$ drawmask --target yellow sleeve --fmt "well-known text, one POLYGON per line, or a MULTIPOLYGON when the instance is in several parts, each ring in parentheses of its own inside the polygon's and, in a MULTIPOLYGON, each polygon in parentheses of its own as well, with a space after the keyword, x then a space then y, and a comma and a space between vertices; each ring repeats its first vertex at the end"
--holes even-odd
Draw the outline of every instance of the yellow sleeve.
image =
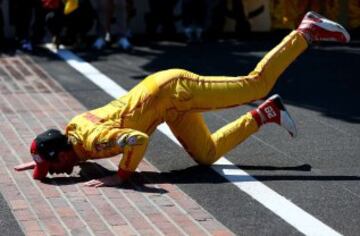
POLYGON ((84 149, 92 152, 96 152, 98 157, 103 157, 112 156, 122 152, 123 156, 119 165, 119 171, 121 170, 127 172, 134 172, 142 159, 146 150, 148 143, 149 138, 147 134, 133 129, 124 128, 120 128, 109 126, 105 123, 104 124, 98 125, 96 129, 89 135, 84 143, 84 149))
POLYGON ((146 134, 136 130, 127 128, 122 128, 114 126, 112 122, 105 122, 107 123, 100 124, 87 135, 85 135, 83 146, 86 151, 97 152, 98 157, 103 157, 112 156, 121 152, 124 152, 124 154, 129 147, 137 147, 148 143, 148 137, 146 134), (114 154, 106 155, 107 152, 116 153, 114 154), (116 149, 112 151, 112 149, 116 149))
POLYGON ((65 0, 64 14, 67 15, 71 13, 76 10, 79 6, 79 0, 65 0))
POLYGON ((90 128, 90 127, 85 130, 82 130, 81 134, 82 144, 83 148, 88 152, 91 152, 93 157, 105 157, 118 154, 120 151, 119 147, 117 147, 116 142, 119 137, 129 131, 113 125, 113 122, 105 122, 105 123, 94 125, 90 128), (112 154, 107 155, 108 151, 112 154))
POLYGON ((129 175, 129 173, 134 171, 143 157, 148 143, 149 136, 142 132, 132 129, 119 127, 117 122, 110 120, 104 122, 98 117, 89 112, 88 112, 73 118, 67 126, 66 133, 72 140, 73 147, 80 160, 85 161, 91 159, 97 159, 111 157, 123 153, 123 157, 119 165, 119 170, 124 177, 129 175))
POLYGON ((130 132, 126 135, 127 142, 126 140, 124 145, 123 140, 119 140, 118 143, 120 146, 124 146, 124 149, 123 156, 119 165, 119 175, 122 172, 134 172, 142 159, 143 159, 148 143, 149 139, 148 135, 144 133, 134 130, 130 132))

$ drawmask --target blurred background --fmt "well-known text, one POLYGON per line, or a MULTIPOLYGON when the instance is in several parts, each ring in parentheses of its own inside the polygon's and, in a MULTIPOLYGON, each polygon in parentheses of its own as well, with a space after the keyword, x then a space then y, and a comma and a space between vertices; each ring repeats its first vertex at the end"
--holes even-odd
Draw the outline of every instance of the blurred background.
POLYGON ((51 42, 57 45, 62 44, 85 48, 90 47, 100 50, 110 42, 125 50, 130 49, 132 45, 131 38, 141 35, 142 40, 176 39, 188 42, 202 42, 203 40, 218 39, 223 37, 248 38, 252 34, 294 30, 305 13, 310 10, 315 11, 341 23, 350 30, 355 37, 359 35, 360 23, 360 0, 0 0, 0 38, 2 48, 7 42, 21 49, 31 51, 34 45, 51 42))

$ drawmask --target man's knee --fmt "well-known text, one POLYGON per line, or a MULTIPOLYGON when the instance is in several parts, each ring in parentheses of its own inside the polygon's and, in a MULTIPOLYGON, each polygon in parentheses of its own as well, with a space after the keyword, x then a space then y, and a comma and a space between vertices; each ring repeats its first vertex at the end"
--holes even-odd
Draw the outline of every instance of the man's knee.
POLYGON ((212 160, 206 160, 200 159, 202 160, 195 160, 198 165, 205 166, 210 166, 216 161, 212 160))
POLYGON ((216 149, 214 144, 209 144, 211 145, 207 145, 207 148, 204 148, 205 151, 200 151, 202 152, 197 153, 197 155, 192 155, 195 161, 196 162, 200 165, 209 166, 211 165, 219 159, 219 158, 216 154, 216 149))

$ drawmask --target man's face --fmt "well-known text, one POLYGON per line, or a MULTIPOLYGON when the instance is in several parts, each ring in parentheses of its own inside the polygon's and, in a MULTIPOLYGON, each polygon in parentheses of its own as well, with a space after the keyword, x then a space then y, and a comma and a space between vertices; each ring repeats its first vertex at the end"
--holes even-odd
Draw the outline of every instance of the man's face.
POLYGON ((64 173, 71 174, 72 171, 75 164, 74 159, 72 156, 70 151, 61 151, 63 152, 59 152, 57 160, 50 162, 49 163, 49 173, 52 174, 60 174, 64 173))

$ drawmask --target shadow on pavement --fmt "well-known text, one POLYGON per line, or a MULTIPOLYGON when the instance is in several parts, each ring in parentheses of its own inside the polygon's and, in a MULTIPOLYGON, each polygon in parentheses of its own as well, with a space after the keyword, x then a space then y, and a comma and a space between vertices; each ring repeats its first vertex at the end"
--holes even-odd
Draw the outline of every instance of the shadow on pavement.
MULTIPOLYGON (((60 177, 56 176, 49 178, 45 178, 42 182, 47 184, 60 186, 65 185, 71 185, 75 184, 84 183, 90 180, 95 179, 101 178, 107 176, 114 175, 117 171, 111 171, 96 163, 92 162, 85 162, 80 165, 80 171, 77 176, 62 176, 60 177)), ((156 188, 144 185, 144 181, 142 177, 135 174, 133 178, 129 181, 121 185, 119 188, 124 189, 132 189, 143 192, 162 194, 168 192, 165 190, 160 188, 156 188)))
MULTIPOLYGON (((159 173, 155 172, 142 172, 137 175, 143 175, 145 179, 149 179, 150 183, 163 183, 181 184, 204 183, 223 183, 230 182, 219 175, 215 174, 213 169, 209 167, 197 166, 193 166, 188 168, 180 170, 176 170, 168 172, 159 173)), ((279 175, 275 174, 267 175, 261 175, 251 174, 251 176, 243 175, 229 175, 233 181, 244 182, 260 180, 258 181, 270 181, 287 180, 292 181, 296 180, 303 181, 360 181, 360 176, 350 176, 342 175, 338 176, 334 175, 297 175, 299 174, 294 175, 288 172, 290 174, 283 174, 279 175)), ((308 167, 310 165, 304 165, 296 167, 285 167, 259 166, 258 168, 255 166, 245 166, 244 170, 248 167, 248 169, 255 170, 280 171, 284 170, 291 171, 302 171, 306 172, 310 171, 308 167)), ((224 166, 223 169, 229 169, 229 166, 224 166)), ((217 165, 217 168, 222 169, 221 165, 217 165)))
MULTIPOLYGON (((156 172, 148 171, 136 172, 127 183, 119 187, 122 189, 131 189, 142 192, 146 192, 162 194, 167 193, 168 191, 159 187, 148 186, 148 184, 191 184, 206 183, 217 184, 226 183, 230 182, 218 174, 214 174, 215 172, 212 168, 203 166, 192 166, 187 168, 165 172, 156 172)), ((311 172, 311 166, 306 164, 298 166, 281 167, 273 166, 237 166, 244 170, 273 171, 271 172, 282 171, 290 171, 289 174, 284 174, 250 175, 252 176, 244 175, 230 176, 233 181, 237 182, 270 181, 360 181, 360 176, 332 175, 303 175, 293 175, 291 171, 302 172, 311 172)), ((115 171, 110 171, 95 162, 81 164, 80 176, 58 177, 47 178, 42 182, 53 185, 68 185, 86 182, 86 181, 115 174, 115 171)), ((230 167, 225 165, 223 168, 228 169, 230 167)), ((216 166, 222 168, 220 164, 216 166)))

